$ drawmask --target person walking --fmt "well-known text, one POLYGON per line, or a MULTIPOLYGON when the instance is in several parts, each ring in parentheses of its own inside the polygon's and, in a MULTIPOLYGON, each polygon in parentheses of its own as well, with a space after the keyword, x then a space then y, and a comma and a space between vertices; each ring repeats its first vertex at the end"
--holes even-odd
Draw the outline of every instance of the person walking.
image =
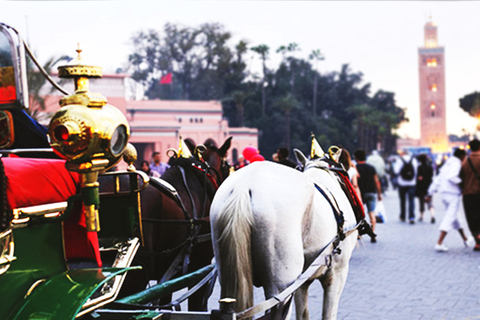
POLYGON ((161 154, 158 152, 154 152, 152 158, 153 156, 153 161, 150 165, 150 169, 159 173, 160 176, 171 166, 161 161, 162 159, 161 154))
POLYGON ((289 151, 287 148, 283 147, 277 150, 278 159, 278 163, 288 166, 295 169, 296 168, 296 164, 294 162, 290 161, 288 157, 289 155, 289 151))
POLYGON ((386 167, 384 159, 382 157, 377 150, 373 150, 371 155, 367 156, 366 163, 372 165, 375 169, 382 188, 382 192, 384 193, 386 191, 388 184, 386 177, 386 167))
MULTIPOLYGON (((435 223, 434 211, 433 206, 431 201, 426 201, 426 197, 433 178, 433 167, 429 164, 427 154, 421 154, 416 158, 420 163, 417 169, 417 174, 415 190, 415 196, 419 199, 420 215, 418 221, 422 222, 425 209, 426 204, 430 214, 431 219, 431 223, 435 223)), ((457 174, 458 177, 458 171, 457 174)))
POLYGON ((354 163, 352 162, 350 154, 346 149, 342 148, 342 151, 340 156, 339 161, 342 165, 344 169, 348 174, 351 183, 354 189, 358 196, 360 196, 360 190, 358 186, 358 178, 359 174, 356 168, 354 163))
POLYGON ((142 161, 141 164, 141 168, 140 170, 144 172, 150 177, 155 177, 159 178, 160 176, 160 174, 156 171, 152 171, 150 168, 148 161, 142 161))
POLYGON ((467 223, 476 243, 473 251, 480 251, 480 214, 479 210, 480 206, 480 143, 479 139, 473 139, 469 144, 471 152, 467 159, 462 164, 460 173, 460 177, 462 180, 463 188, 462 190, 463 202, 467 223))
MULTIPOLYGON (((356 168, 358 172, 358 184, 360 191, 362 201, 367 207, 369 217, 372 231, 375 232, 376 221, 375 212, 376 201, 382 201, 382 191, 381 187, 376 171, 374 167, 366 163, 366 152, 362 149, 357 149, 354 153, 356 163, 356 168)), ((371 238, 371 242, 374 243, 376 242, 376 235, 371 238)))
POLYGON ((410 224, 415 224, 415 202, 414 204, 416 180, 418 163, 415 157, 407 150, 404 150, 400 152, 398 159, 395 163, 394 167, 394 171, 398 176, 398 180, 397 180, 399 192, 400 204, 400 220, 404 223, 406 220, 406 202, 408 199, 408 217, 410 224))
POLYGON ((460 186, 461 180, 459 175, 462 163, 466 155, 465 150, 457 148, 454 152, 453 156, 448 159, 442 167, 428 190, 427 200, 431 200, 431 198, 434 193, 438 193, 441 197, 446 209, 445 214, 439 227, 440 233, 438 240, 435 246, 435 250, 441 252, 448 251, 448 249, 443 243, 444 240, 447 234, 450 230, 458 230, 466 246, 474 246, 474 241, 473 237, 467 238, 461 225, 459 219, 458 214, 461 201, 461 190, 460 186))

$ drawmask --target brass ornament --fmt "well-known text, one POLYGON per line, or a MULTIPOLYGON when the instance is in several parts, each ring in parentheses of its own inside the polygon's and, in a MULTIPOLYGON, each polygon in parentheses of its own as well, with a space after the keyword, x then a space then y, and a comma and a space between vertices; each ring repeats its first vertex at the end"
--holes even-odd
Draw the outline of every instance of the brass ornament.
POLYGON ((91 107, 101 107, 107 104, 107 98, 99 94, 89 92, 88 85, 89 87, 89 78, 102 78, 102 68, 95 66, 89 66, 82 60, 81 55, 82 51, 78 45, 77 51, 78 55, 77 58, 73 59, 69 64, 58 67, 59 77, 64 78, 70 78, 74 79, 75 85, 75 94, 70 96, 65 97, 60 100, 60 105, 64 106, 72 104, 79 104, 91 107))
POLYGON ((135 171, 135 169, 134 162, 137 161, 138 156, 136 148, 131 144, 129 142, 123 153, 123 159, 128 165, 127 170, 130 171, 135 171))

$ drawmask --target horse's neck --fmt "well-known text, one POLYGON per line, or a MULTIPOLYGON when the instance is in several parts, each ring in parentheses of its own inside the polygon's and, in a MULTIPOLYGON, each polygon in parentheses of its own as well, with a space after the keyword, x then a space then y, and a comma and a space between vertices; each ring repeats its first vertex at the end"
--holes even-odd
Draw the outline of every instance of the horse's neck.
POLYGON ((161 177, 175 187, 187 211, 196 215, 197 218, 204 216, 207 214, 205 207, 209 208, 213 195, 212 191, 205 190, 205 186, 209 187, 209 183, 205 184, 204 180, 201 176, 201 172, 194 168, 190 167, 185 168, 180 166, 173 166, 161 177))

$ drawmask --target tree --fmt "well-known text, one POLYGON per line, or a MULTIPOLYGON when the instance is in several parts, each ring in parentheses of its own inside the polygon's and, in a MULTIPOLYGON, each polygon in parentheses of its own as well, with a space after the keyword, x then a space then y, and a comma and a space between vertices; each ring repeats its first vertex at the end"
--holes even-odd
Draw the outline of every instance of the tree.
POLYGON ((464 96, 464 97, 459 100, 460 104, 460 108, 464 110, 465 112, 469 113, 469 115, 476 118, 480 116, 480 93, 476 92, 464 96))
POLYGON ((232 50, 227 44, 231 38, 231 33, 225 30, 221 24, 215 23, 209 23, 203 24, 198 27, 186 27, 167 23, 164 27, 164 36, 160 36, 158 32, 151 30, 147 32, 140 31, 132 36, 133 52, 129 57, 129 62, 132 73, 132 78, 142 83, 145 87, 146 95, 149 99, 160 98, 164 99, 207 100, 215 99, 219 100, 233 91, 238 90, 245 77, 246 64, 242 59, 248 48, 246 41, 240 41, 232 50), (158 84, 161 76, 172 72, 172 84, 168 86, 158 84))
POLYGON ((278 108, 284 113, 285 117, 285 143, 287 148, 290 149, 291 145, 290 123, 291 121, 290 117, 291 115, 291 111, 295 108, 299 108, 300 104, 296 98, 290 93, 288 93, 288 94, 280 98, 275 102, 275 106, 278 108))
POLYGON ((244 91, 233 91, 230 96, 224 99, 224 101, 233 101, 235 105, 240 127, 244 127, 244 104, 245 100, 251 96, 251 94, 244 91))
POLYGON ((289 62, 291 77, 290 82, 292 95, 295 91, 295 72, 294 72, 296 60, 295 56, 295 52, 299 51, 301 50, 298 44, 296 43, 291 43, 287 46, 281 46, 277 49, 277 53, 281 53, 285 59, 289 62), (288 52, 291 56, 285 57, 288 52))
POLYGON ((266 97, 265 93, 266 81, 267 70, 266 65, 266 61, 268 58, 269 51, 269 47, 264 44, 262 44, 255 47, 253 47, 250 49, 258 54, 259 54, 262 61, 262 64, 263 76, 261 84, 262 96, 262 116, 266 116, 266 97))
POLYGON ((313 94, 312 111, 313 117, 316 117, 317 98, 318 80, 318 62, 323 60, 325 59, 323 55, 322 53, 321 55, 320 49, 315 49, 317 50, 313 50, 311 54, 309 55, 309 59, 315 61, 315 71, 314 75, 313 94))
POLYGON ((402 121, 407 121, 404 110, 396 106, 394 93, 380 90, 371 96, 369 83, 365 83, 361 72, 351 70, 348 64, 343 64, 340 70, 321 74, 317 71, 318 63, 325 59, 319 50, 314 50, 307 59, 296 58, 295 54, 300 50, 298 44, 294 43, 278 48, 277 53, 284 55, 279 67, 267 69, 266 62, 269 57, 269 47, 265 43, 248 49, 248 42, 240 41, 230 46, 231 34, 220 24, 211 23, 195 27, 188 27, 166 24, 163 37, 153 31, 138 33, 133 37, 134 49, 130 57, 131 70, 134 77, 144 83, 148 98, 207 100, 221 100, 224 113, 231 127, 240 126, 257 127, 259 134, 259 147, 263 154, 274 153, 279 146, 295 147, 308 152, 310 132, 314 132, 321 143, 327 147, 331 144, 341 145, 350 150, 361 147, 369 151, 380 145, 386 152, 394 152, 396 138, 394 131, 402 121), (257 53, 262 62, 263 78, 248 80, 244 56, 250 50, 257 53), (167 87, 158 85, 161 75, 169 72, 173 73, 173 83, 167 87), (321 113, 316 108, 321 104, 321 113))
MULTIPOLYGON (((43 120, 39 118, 41 114, 46 108, 46 97, 52 94, 57 89, 50 85, 50 84, 43 74, 36 70, 31 59, 27 59, 27 80, 29 92, 29 104, 30 108, 26 110, 30 115, 30 116, 38 121, 43 120)), ((71 58, 67 56, 61 56, 60 58, 52 57, 48 59, 46 63, 42 66, 45 71, 50 74, 54 66, 55 66, 62 61, 69 61, 71 58)), ((58 82, 61 84, 65 83, 66 79, 62 79, 58 82)))

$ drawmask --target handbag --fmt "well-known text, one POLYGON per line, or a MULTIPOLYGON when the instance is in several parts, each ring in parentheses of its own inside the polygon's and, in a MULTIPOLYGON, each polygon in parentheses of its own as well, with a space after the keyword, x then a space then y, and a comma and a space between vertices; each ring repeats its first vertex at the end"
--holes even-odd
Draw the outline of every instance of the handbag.
POLYGON ((377 223, 382 223, 387 222, 387 219, 385 207, 383 201, 377 201, 374 213, 375 213, 377 223))

